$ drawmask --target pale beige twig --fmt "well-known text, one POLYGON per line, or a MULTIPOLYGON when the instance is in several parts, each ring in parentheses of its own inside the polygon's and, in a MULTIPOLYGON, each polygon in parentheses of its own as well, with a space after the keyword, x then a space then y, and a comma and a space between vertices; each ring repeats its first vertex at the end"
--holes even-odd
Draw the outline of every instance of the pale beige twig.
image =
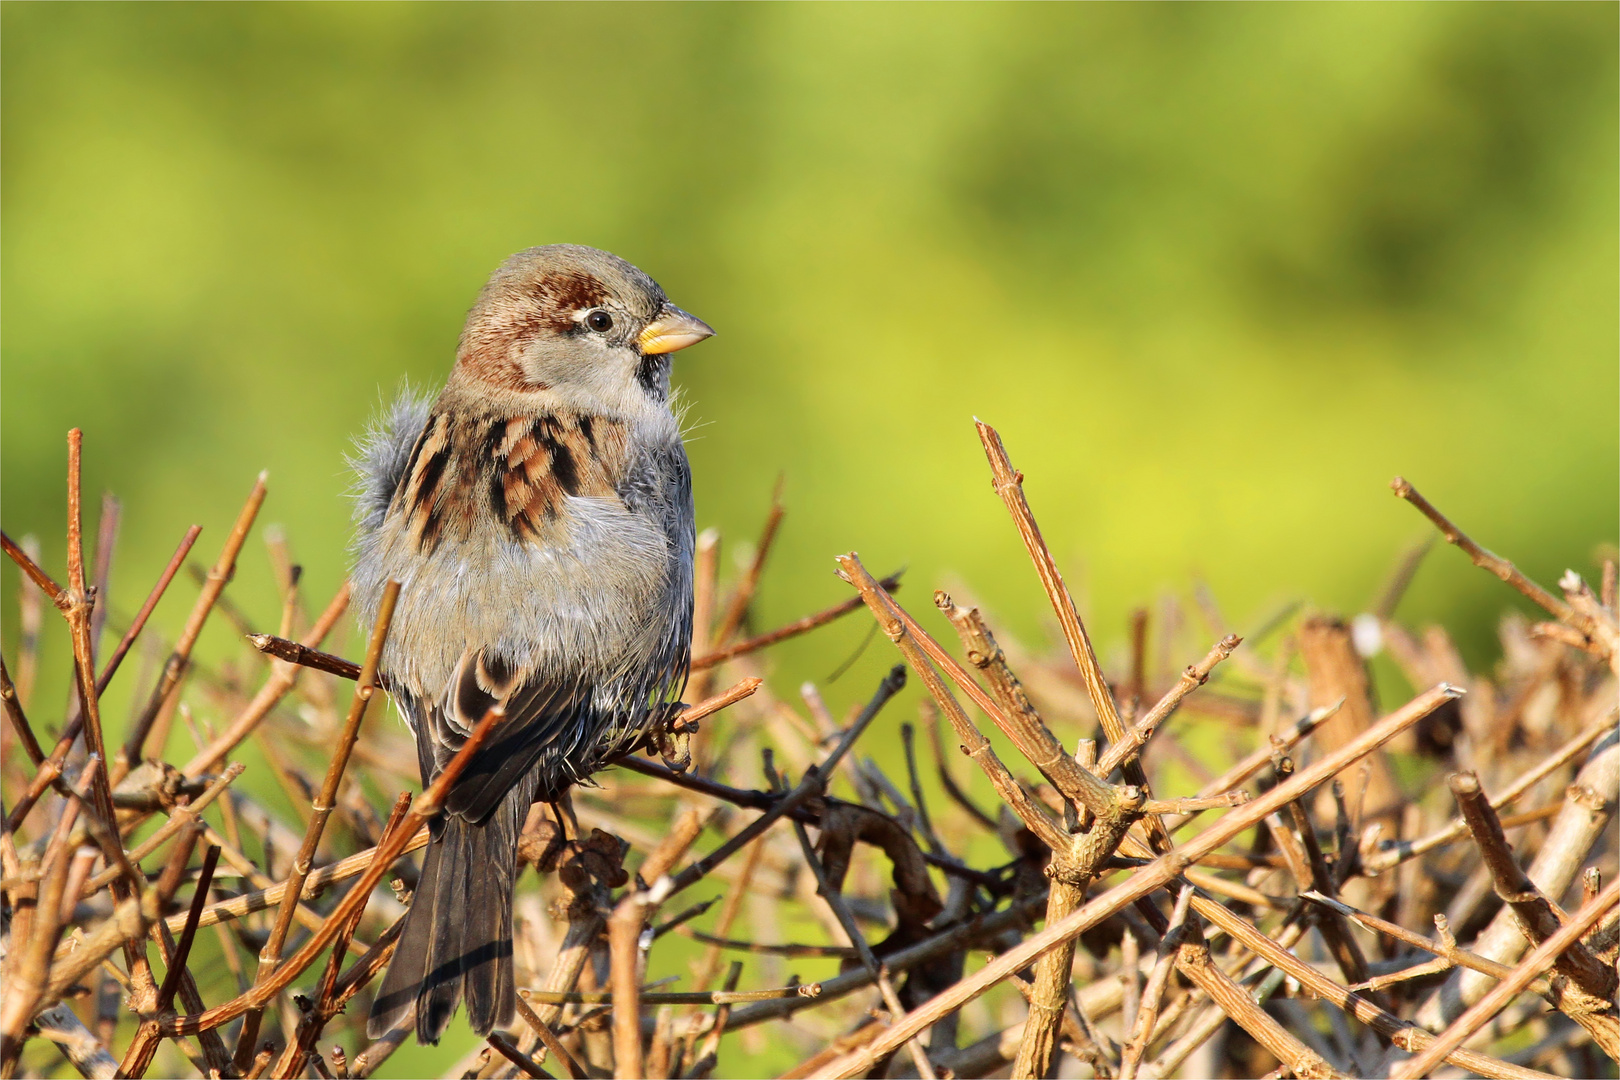
POLYGON ((1603 918, 1620 900, 1620 880, 1607 886, 1596 900, 1579 911, 1557 932, 1546 939, 1517 965, 1512 972, 1411 1059, 1398 1065, 1391 1073, 1392 1080, 1413 1080, 1426 1075, 1447 1059, 1462 1064, 1452 1053, 1522 992, 1560 956, 1603 918))

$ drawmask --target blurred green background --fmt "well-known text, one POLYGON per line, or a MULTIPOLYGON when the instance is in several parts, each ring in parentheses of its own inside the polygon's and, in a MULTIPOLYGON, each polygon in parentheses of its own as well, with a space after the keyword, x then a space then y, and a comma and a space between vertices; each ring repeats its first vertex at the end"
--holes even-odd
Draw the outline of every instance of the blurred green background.
MULTIPOLYGON (((345 575, 347 446, 399 380, 442 381, 465 312, 487 273, 514 249, 557 240, 600 245, 636 262, 721 334, 676 362, 690 417, 699 519, 741 554, 783 473, 788 516, 756 610, 762 628, 845 597, 830 557, 855 548, 878 573, 906 563, 913 607, 937 584, 964 580, 1017 636, 1042 641, 1045 601, 991 490, 970 417, 998 425, 1106 655, 1119 647, 1130 607, 1203 579, 1241 629, 1292 597, 1348 613, 1363 609, 1401 550, 1428 527, 1386 489, 1400 472, 1482 541, 1550 585, 1567 565, 1593 576, 1594 550, 1617 535, 1617 9, 1614 4, 1140 5, 5 5, 0 8, 3 337, 0 341, 0 478, 6 531, 41 535, 48 568, 62 571, 64 431, 84 428, 86 492, 116 491, 127 510, 112 591, 115 612, 132 611, 188 523, 204 525, 197 556, 210 562, 257 471, 271 472, 264 522, 284 524, 317 604, 345 575)), ((1493 617, 1514 598, 1452 550, 1430 556, 1401 614, 1450 624, 1476 664, 1491 658, 1493 617)), ((857 618, 778 652, 785 687, 824 676, 857 648, 870 625, 857 618)), ((262 545, 250 541, 234 597, 270 629, 277 613, 262 545)), ((891 655, 871 646, 846 692, 862 697, 891 655)), ((195 592, 183 582, 155 619, 172 634, 195 592)), ((16 573, 6 568, 0 628, 14 644, 16 573)), ((216 618, 203 649, 233 649, 231 628, 216 618)), ((68 655, 57 633, 45 653, 57 673, 68 655)))

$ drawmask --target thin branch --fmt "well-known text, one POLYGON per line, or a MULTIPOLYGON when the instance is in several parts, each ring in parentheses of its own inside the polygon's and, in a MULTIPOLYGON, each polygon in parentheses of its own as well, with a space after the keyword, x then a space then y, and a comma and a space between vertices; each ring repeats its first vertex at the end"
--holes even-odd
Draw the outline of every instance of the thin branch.
MULTIPOLYGON (((1336 714, 1343 701, 1316 709, 1295 723, 1288 732, 1275 737, 1271 743, 1264 743, 1236 764, 1200 789, 1196 797, 1208 797, 1235 789, 1269 764, 1274 752, 1285 752, 1300 742, 1324 722, 1336 714)), ((1178 831, 1197 817, 1199 812, 1195 811, 1184 816, 1180 820, 1167 823, 1171 832, 1178 831)))
POLYGON ((1572 626, 1605 645, 1609 655, 1613 658, 1620 634, 1612 623, 1576 609, 1524 575, 1513 563, 1483 548, 1460 530, 1402 477, 1396 476, 1390 485, 1395 494, 1413 505, 1438 528, 1447 541, 1463 550, 1474 564, 1492 573, 1561 621, 1572 626))
MULTIPOLYGON (((1612 710, 1603 719, 1591 725, 1523 774, 1489 801, 1490 809, 1499 810, 1515 801, 1533 786, 1565 764, 1594 742, 1614 729, 1617 710, 1612 710)), ((1368 874, 1382 873, 1402 862, 1444 845, 1466 834, 1469 826, 1460 814, 1443 827, 1415 840, 1400 841, 1363 857, 1363 866, 1368 874)))
POLYGON ((935 831, 928 810, 922 787, 915 746, 915 728, 909 723, 902 723, 900 730, 907 768, 909 788, 916 815, 916 827, 935 855, 947 855, 947 850, 935 831))
POLYGON ((1379 592, 1378 597, 1370 609, 1382 622, 1392 618, 1397 607, 1404 596, 1422 562, 1434 545, 1434 538, 1430 536, 1412 546, 1403 554, 1379 592))
POLYGON ((1445 1061, 1463 1064, 1453 1052, 1523 992, 1534 980, 1603 918, 1620 900, 1620 881, 1610 883, 1594 902, 1579 910, 1566 925, 1539 945, 1502 980, 1414 1057, 1398 1065, 1391 1073, 1392 1080, 1413 1080, 1426 1075, 1445 1061))
MULTIPOLYGON (((76 428, 68 432, 67 537, 68 586, 66 594, 67 604, 62 609, 68 623, 72 643, 77 701, 83 720, 84 745, 92 756, 86 764, 91 773, 91 804, 97 817, 110 824, 117 821, 106 764, 108 759, 103 734, 91 636, 94 600, 86 585, 82 534, 81 473, 82 432, 76 428)), ((115 898, 121 899, 130 894, 132 886, 114 881, 115 898)), ((114 832, 110 844, 119 851, 109 862, 122 861, 118 838, 114 832)))
POLYGON ((557 1038, 548 1024, 536 1014, 525 999, 525 995, 520 995, 516 1000, 517 1011, 534 1032, 549 1053, 558 1059, 571 1080, 587 1080, 588 1072, 557 1038))
MULTIPOLYGON (((998 431, 978 419, 974 420, 993 475, 993 488, 1008 508, 1050 601, 1105 736, 1112 744, 1126 740, 1127 734, 1091 642, 1068 589, 1037 524, 1022 488, 1023 474, 1013 468, 998 431)), ((1151 788, 1139 760, 1122 761, 1124 780, 1151 798, 1151 788)), ((1153 849, 1159 853, 1169 848, 1169 836, 1160 818, 1150 814, 1144 819, 1153 849)))
POLYGON ((39 766, 45 761, 44 753, 21 706, 16 689, 1 657, 0 659, 0 696, 8 721, 17 735, 27 756, 34 765, 39 766))
POLYGON ((1087 633, 1081 621, 1072 598, 1041 533, 1022 489, 1023 474, 1013 468, 999 433, 989 425, 975 419, 976 427, 992 471, 994 490, 1007 506, 1059 621, 1066 642, 1106 736, 1113 743, 1125 738, 1125 731, 1087 633))
POLYGON ((145 707, 129 726, 129 733, 114 769, 120 780, 141 758, 145 741, 160 712, 172 706, 182 678, 189 667, 191 652, 208 618, 235 571, 236 559, 266 496, 267 473, 261 471, 229 535, 214 566, 209 572, 201 592, 164 667, 158 682, 145 707))
POLYGON ((188 529, 121 640, 107 660, 97 681, 98 692, 104 693, 128 652, 137 638, 200 534, 201 526, 193 525, 188 529))
MULTIPOLYGON (((703 670, 740 656, 755 652, 828 624, 862 606, 859 597, 849 599, 817 613, 807 616, 767 633, 693 658, 691 664, 692 670, 703 670)), ((899 589, 902 570, 881 579, 879 585, 891 594, 899 589)))
POLYGON ((1112 743, 1098 760, 1095 774, 1104 778, 1131 757, 1139 754, 1159 725, 1169 718, 1187 695, 1206 682, 1215 666, 1230 656, 1243 639, 1235 635, 1226 635, 1199 662, 1186 668, 1176 684, 1126 733, 1125 737, 1112 743))
POLYGON ((762 533, 749 568, 736 590, 718 629, 714 632, 713 643, 714 649, 723 646, 741 625, 753 597, 782 520, 784 509, 781 502, 782 482, 779 478, 772 495, 772 501, 762 533))
MULTIPOLYGON (((884 963, 891 973, 906 971, 961 950, 976 942, 995 942, 1009 929, 1022 929, 1028 926, 1046 904, 1046 894, 1042 892, 1015 901, 1003 910, 989 914, 977 915, 941 929, 938 933, 918 943, 885 956, 884 963)), ((806 1000, 762 1001, 739 1011, 731 1017, 731 1030, 787 1016, 812 1003, 806 1000)), ((831 1001, 872 985, 875 977, 862 965, 819 983, 819 1000, 831 1001)))
POLYGON ((194 887, 193 897, 181 935, 169 961, 165 979, 159 990, 158 1005, 160 1010, 166 1010, 171 1006, 181 981, 195 936, 202 910, 206 906, 209 889, 221 849, 216 845, 211 845, 207 850, 194 887))
MULTIPOLYGON (((212 769, 258 726, 274 707, 295 685, 299 671, 297 666, 290 664, 273 668, 263 687, 223 732, 182 767, 182 773, 194 777, 212 769)), ((312 647, 319 644, 336 625, 346 609, 350 598, 351 586, 346 580, 306 636, 305 641, 312 647)))
MULTIPOLYGON (((1300 897, 1322 905, 1343 915, 1375 933, 1381 933, 1428 952, 1444 960, 1448 965, 1466 967, 1500 980, 1512 972, 1510 967, 1456 946, 1448 931, 1441 942, 1437 942, 1349 905, 1338 899, 1310 890, 1300 892, 1300 897)), ((1444 923, 1445 917, 1437 914, 1437 922, 1444 923)))
POLYGON ((350 680, 357 680, 361 673, 361 666, 345 659, 310 647, 298 642, 274 635, 260 633, 248 635, 247 640, 259 651, 291 664, 307 667, 350 680))
POLYGON ((21 547, 2 531, 0 531, 0 547, 53 604, 61 608, 66 604, 66 591, 49 576, 21 547))
POLYGON ((809 957, 828 957, 842 959, 857 959, 857 951, 851 947, 789 943, 777 944, 753 942, 716 936, 687 927, 681 926, 676 932, 700 942, 719 948, 773 955, 809 957))
POLYGON ((886 703, 905 685, 904 668, 894 668, 886 677, 860 716, 821 765, 809 767, 793 793, 771 800, 764 814, 728 840, 713 852, 691 864, 674 879, 671 895, 690 887, 766 830, 777 820, 792 813, 808 800, 821 794, 824 789, 825 780, 886 703))
MULTIPOLYGON (((642 1004, 695 1005, 748 1003, 784 999, 814 999, 820 997, 823 983, 803 983, 785 987, 750 991, 727 991, 681 992, 638 991, 638 999, 642 1004)), ((530 1001, 551 1005, 590 1005, 613 1004, 612 991, 576 991, 564 992, 533 989, 520 990, 520 995, 530 1001)))
POLYGON ((551 1075, 531 1059, 501 1034, 497 1032, 493 1032, 486 1037, 487 1043, 516 1065, 525 1076, 549 1079, 551 1075))

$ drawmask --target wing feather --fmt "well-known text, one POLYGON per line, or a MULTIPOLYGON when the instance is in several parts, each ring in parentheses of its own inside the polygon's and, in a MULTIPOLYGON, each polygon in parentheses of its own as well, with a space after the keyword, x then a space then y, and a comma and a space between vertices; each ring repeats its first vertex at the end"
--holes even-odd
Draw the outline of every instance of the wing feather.
POLYGON ((492 706, 503 705, 506 714, 485 746, 475 754, 451 789, 445 804, 447 812, 472 823, 482 823, 511 789, 530 773, 547 749, 557 742, 568 742, 588 715, 590 689, 578 680, 509 674, 499 662, 486 661, 483 649, 464 658, 449 689, 440 700, 415 711, 421 718, 417 739, 423 786, 430 784, 462 747, 471 731, 492 706))

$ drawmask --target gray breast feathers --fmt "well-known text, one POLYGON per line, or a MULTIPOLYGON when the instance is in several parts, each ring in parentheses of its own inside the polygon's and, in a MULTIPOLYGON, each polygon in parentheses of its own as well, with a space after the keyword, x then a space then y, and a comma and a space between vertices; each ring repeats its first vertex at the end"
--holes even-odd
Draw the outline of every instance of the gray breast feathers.
POLYGON ((562 415, 513 419, 433 406, 406 395, 368 436, 355 463, 360 474, 354 590, 361 619, 372 621, 386 580, 397 577, 403 585, 383 661, 384 669, 424 701, 439 697, 468 653, 483 649, 521 671, 630 692, 651 692, 683 672, 689 636, 693 534, 690 481, 684 450, 677 441, 643 445, 630 430, 562 415))

